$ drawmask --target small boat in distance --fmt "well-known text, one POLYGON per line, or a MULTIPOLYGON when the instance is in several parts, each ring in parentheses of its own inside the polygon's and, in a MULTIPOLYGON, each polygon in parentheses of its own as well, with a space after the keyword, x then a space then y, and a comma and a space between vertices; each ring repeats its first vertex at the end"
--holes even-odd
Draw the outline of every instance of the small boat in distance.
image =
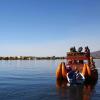
POLYGON ((90 56, 90 49, 87 47, 86 46, 84 52, 82 52, 83 48, 81 46, 78 50, 77 52, 75 47, 71 48, 70 48, 70 52, 67 52, 67 56, 66 58, 67 62, 65 63, 66 62, 61 62, 58 66, 56 70, 56 76, 57 80, 63 81, 64 80, 68 80, 66 81, 70 84, 82 84, 86 82, 93 82, 97 81, 98 77, 98 73, 96 68, 95 65, 95 61, 94 63, 93 58, 94 57, 90 56))

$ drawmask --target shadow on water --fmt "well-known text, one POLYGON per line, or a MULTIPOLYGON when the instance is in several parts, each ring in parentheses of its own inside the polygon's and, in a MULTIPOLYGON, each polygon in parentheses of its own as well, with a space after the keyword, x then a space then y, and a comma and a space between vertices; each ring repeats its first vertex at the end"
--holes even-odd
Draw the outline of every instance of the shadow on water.
POLYGON ((73 100, 90 100, 91 99, 91 95, 92 95, 95 89, 95 86, 97 82, 97 79, 94 83, 93 81, 91 82, 85 82, 85 84, 83 85, 79 85, 67 86, 67 81, 66 80, 60 81, 62 80, 56 80, 56 84, 57 92, 60 97, 60 100, 70 100, 68 99, 73 100))

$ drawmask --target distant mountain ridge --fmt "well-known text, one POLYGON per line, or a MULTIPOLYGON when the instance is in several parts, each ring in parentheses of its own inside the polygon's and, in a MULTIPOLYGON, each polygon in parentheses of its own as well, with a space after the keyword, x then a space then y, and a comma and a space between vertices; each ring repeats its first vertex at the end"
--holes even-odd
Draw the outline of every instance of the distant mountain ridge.
POLYGON ((100 50, 98 51, 91 52, 91 56, 98 58, 100 58, 100 50))

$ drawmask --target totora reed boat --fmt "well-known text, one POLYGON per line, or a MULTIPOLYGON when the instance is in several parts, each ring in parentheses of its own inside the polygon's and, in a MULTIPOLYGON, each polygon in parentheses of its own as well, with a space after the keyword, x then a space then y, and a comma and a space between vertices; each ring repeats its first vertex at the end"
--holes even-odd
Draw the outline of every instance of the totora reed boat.
POLYGON ((56 77, 58 81, 64 81, 64 80, 71 85, 72 84, 82 84, 90 82, 90 83, 92 82, 96 82, 98 78, 98 74, 97 70, 95 66, 95 61, 94 63, 93 58, 94 57, 90 56, 90 49, 87 47, 85 47, 85 51, 83 52, 82 53, 83 49, 81 46, 78 50, 77 52, 75 48, 76 47, 71 47, 73 48, 70 48, 70 52, 67 52, 66 63, 65 62, 61 62, 58 66, 56 70, 56 77))

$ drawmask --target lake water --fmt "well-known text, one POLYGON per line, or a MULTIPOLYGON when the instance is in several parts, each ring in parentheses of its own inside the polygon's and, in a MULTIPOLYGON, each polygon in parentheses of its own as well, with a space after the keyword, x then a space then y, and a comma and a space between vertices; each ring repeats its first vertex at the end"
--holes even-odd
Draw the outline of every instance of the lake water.
MULTIPOLYGON (((98 69, 98 73, 99 75, 98 80, 95 86, 88 85, 86 86, 73 86, 69 87, 65 86, 60 87, 58 82, 56 82, 56 80, 55 71, 58 65, 61 61, 61 60, 34 60, 30 61, 0 61, 0 100, 99 100, 100 98, 100 60, 95 60, 97 69, 98 69)), ((66 84, 65 82, 64 84, 66 84)))

